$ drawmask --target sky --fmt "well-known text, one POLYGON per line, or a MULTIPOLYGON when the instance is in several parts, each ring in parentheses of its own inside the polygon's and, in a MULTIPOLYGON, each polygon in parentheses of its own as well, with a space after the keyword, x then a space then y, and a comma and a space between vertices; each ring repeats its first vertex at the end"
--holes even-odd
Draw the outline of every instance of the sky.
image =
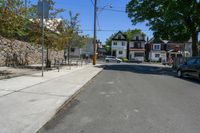
MULTIPOLYGON (((146 35, 147 37, 151 38, 153 32, 149 30, 149 28, 144 24, 146 23, 140 23, 136 25, 132 25, 131 21, 128 17, 127 13, 123 12, 125 11, 126 4, 131 0, 97 0, 97 8, 98 6, 100 12, 97 12, 97 39, 101 41, 103 43, 105 43, 106 39, 110 37, 113 33, 120 31, 118 30, 124 31, 128 29, 133 29, 137 28, 142 30, 146 35), (101 10, 103 7, 111 4, 112 6, 111 10, 118 10, 120 11, 101 10)), ((72 11, 73 14, 78 13, 80 14, 79 19, 81 27, 80 29, 82 30, 84 35, 88 35, 93 38, 94 16, 94 7, 92 3, 95 0, 54 0, 55 3, 56 1, 56 8, 62 8, 66 10, 58 16, 64 18, 68 18, 69 16, 69 11, 72 11)), ((32 2, 36 2, 38 0, 32 0, 32 2)), ((109 10, 108 6, 106 9, 108 8, 109 10)))

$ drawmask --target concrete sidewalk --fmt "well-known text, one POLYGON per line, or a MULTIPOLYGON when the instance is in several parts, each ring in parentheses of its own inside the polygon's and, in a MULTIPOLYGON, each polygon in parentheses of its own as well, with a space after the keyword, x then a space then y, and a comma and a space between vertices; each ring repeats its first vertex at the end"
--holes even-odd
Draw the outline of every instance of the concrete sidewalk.
POLYGON ((45 72, 45 77, 41 77, 41 73, 34 74, 32 75, 13 78, 12 79, 0 80, 0 133, 32 133, 37 132, 37 130, 41 128, 45 123, 51 119, 65 102, 70 100, 73 96, 79 92, 81 87, 82 87, 103 69, 99 67, 95 67, 91 65, 86 65, 86 66, 75 68, 77 67, 73 67, 72 70, 63 69, 62 68, 60 72, 54 71, 45 72))

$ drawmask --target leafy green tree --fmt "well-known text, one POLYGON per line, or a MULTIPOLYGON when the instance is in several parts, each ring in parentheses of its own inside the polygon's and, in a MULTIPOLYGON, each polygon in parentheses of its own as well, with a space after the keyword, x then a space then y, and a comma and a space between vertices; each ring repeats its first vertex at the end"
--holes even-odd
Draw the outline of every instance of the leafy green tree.
POLYGON ((134 35, 138 34, 142 34, 144 38, 146 35, 140 30, 142 29, 133 29, 135 30, 128 29, 128 30, 123 33, 126 35, 128 41, 131 41, 134 35))
MULTIPOLYGON (((55 8, 55 2, 51 1, 53 0, 48 0, 48 1, 50 5, 49 11, 50 10, 49 18, 44 20, 45 25, 44 36, 44 42, 47 53, 46 51, 46 67, 51 67, 50 55, 49 54, 50 52, 48 51, 52 49, 56 50, 60 50, 59 47, 58 37, 59 38, 57 27, 59 26, 61 20, 57 19, 58 14, 59 14, 65 10, 61 8, 55 8)), ((30 40, 36 44, 41 44, 42 42, 42 37, 41 39, 42 34, 41 25, 41 21, 39 17, 38 19, 37 10, 37 5, 32 5, 29 10, 31 10, 30 11, 28 15, 30 17, 32 22, 30 28, 31 26, 30 33, 30 37, 29 35, 30 40)))
MULTIPOLYGON (((17 54, 14 47, 14 43, 15 39, 21 40, 25 41, 28 34, 27 26, 29 22, 27 18, 26 20, 26 15, 27 11, 24 6, 24 4, 22 0, 0 0, 0 36, 2 36, 7 38, 11 41, 7 44, 6 44, 8 48, 4 49, 0 49, 3 50, 5 54, 4 56, 6 59, 7 60, 11 60, 13 61, 5 64, 9 65, 17 65, 18 63, 17 54)), ((5 38, 0 38, 3 39, 5 38)))
POLYGON ((28 34, 26 28, 27 20, 25 19, 25 15, 26 11, 24 7, 23 2, 20 0, 10 0, 4 1, 6 0, 1 0, 0 3, 0 35, 11 39, 15 39, 16 38, 21 40, 22 39, 28 34))
POLYGON ((197 56, 198 54, 197 44, 199 29, 200 31, 200 3, 199 3, 195 0, 153 0, 155 1, 149 0, 131 0, 127 5, 126 10, 128 14, 129 18, 131 18, 133 24, 135 24, 141 22, 147 22, 147 25, 151 27, 149 28, 154 31, 154 34, 156 38, 168 39, 169 40, 182 42, 184 41, 188 41, 192 36, 192 44, 193 56, 197 56))
POLYGON ((112 34, 108 39, 107 37, 104 48, 106 49, 107 54, 111 55, 109 54, 111 54, 111 50, 112 40, 113 36, 117 33, 112 34))

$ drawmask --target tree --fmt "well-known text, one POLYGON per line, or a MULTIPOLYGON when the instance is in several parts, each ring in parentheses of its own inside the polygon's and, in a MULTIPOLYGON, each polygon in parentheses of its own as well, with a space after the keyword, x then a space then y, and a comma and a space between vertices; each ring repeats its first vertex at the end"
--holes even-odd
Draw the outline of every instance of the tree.
MULTIPOLYGON (((29 21, 25 18, 26 14, 26 10, 24 7, 23 1, 19 0, 10 0, 4 1, 6 0, 0 0, 0 35, 9 39, 10 39, 10 41, 7 45, 8 48, 6 49, 2 49, 0 50, 4 51, 6 60, 11 60, 13 61, 6 64, 9 65, 14 65, 18 64, 17 54, 14 47, 13 48, 15 39, 21 40, 25 40, 26 36, 29 34, 27 30, 27 25, 29 21)), ((2 37, 1 39, 3 39, 2 37)))
MULTIPOLYGON (((44 36, 44 42, 47 53, 46 51, 46 66, 47 68, 51 67, 50 55, 49 54, 50 52, 48 51, 52 49, 56 50, 59 49, 59 44, 58 39, 59 37, 57 28, 59 25, 61 20, 57 19, 58 14, 64 11, 64 9, 60 8, 55 8, 55 2, 51 1, 53 0, 48 0, 48 1, 50 5, 50 11, 49 18, 44 20, 45 25, 44 36)), ((32 20, 30 32, 30 37, 29 35, 30 41, 31 41, 37 44, 41 44, 42 43, 42 39, 41 37, 42 35, 41 26, 40 22, 41 24, 40 18, 38 18, 37 13, 37 7, 36 5, 32 5, 30 8, 31 12, 30 11, 29 16, 31 16, 32 20)))
POLYGON ((25 15, 26 11, 24 7, 23 2, 20 0, 10 0, 4 1, 6 0, 1 0, 0 3, 0 35, 1 35, 8 38, 12 39, 16 39, 16 38, 21 40, 22 39, 28 34, 26 28, 27 20, 25 19, 25 15))
POLYGON ((134 35, 138 34, 142 34, 144 38, 146 35, 140 30, 142 29, 133 29, 135 30, 128 29, 127 31, 123 32, 126 36, 128 41, 130 42, 132 39, 134 35))
POLYGON ((156 38, 168 39, 169 40, 182 42, 184 41, 188 41, 192 36, 192 44, 193 56, 197 56, 198 54, 197 43, 198 37, 198 33, 200 29, 200 3, 199 3, 195 0, 153 0, 155 1, 149 0, 131 0, 127 5, 126 10, 128 14, 129 18, 131 18, 133 24, 135 24, 141 22, 147 21, 147 25, 151 27, 149 28, 154 31, 154 34, 156 38))
MULTIPOLYGON (((106 50, 107 54, 111 54, 111 51, 112 39, 114 35, 113 33, 109 38, 106 39, 105 46, 104 46, 106 50)), ((115 34, 116 34, 116 33, 115 32, 115 34)))
POLYGON ((69 65, 70 55, 70 49, 76 47, 82 47, 86 42, 87 37, 86 39, 84 36, 80 36, 79 34, 80 30, 80 27, 78 18, 79 14, 77 12, 74 16, 70 10, 69 14, 69 18, 71 19, 67 20, 67 19, 62 21, 58 27, 59 35, 60 33, 60 38, 59 40, 61 48, 65 49, 65 53, 69 54, 67 55, 68 59, 68 63, 69 65))

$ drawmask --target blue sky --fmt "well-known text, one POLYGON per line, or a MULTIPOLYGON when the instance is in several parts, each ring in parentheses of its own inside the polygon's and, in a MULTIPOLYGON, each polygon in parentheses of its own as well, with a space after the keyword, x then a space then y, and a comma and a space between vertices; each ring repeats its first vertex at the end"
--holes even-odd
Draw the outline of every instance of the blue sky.
MULTIPOLYGON (((101 40, 104 43, 107 38, 112 34, 120 30, 122 31, 126 30, 130 28, 131 29, 138 28, 142 30, 148 37, 152 37, 152 32, 151 30, 150 32, 148 27, 146 27, 144 23, 140 23, 134 26, 132 25, 131 20, 130 20, 125 12, 119 12, 104 10, 97 14, 99 15, 98 16, 97 29, 98 30, 97 34, 97 38, 101 40), (103 31, 98 31, 101 30, 103 31)), ((80 13, 79 20, 80 20, 81 30, 83 30, 83 34, 87 34, 92 37, 93 35, 93 10, 93 6, 91 1, 95 1, 93 0, 54 0, 56 3, 56 7, 65 9, 65 12, 59 15, 65 18, 69 17, 68 16, 68 12, 71 11, 75 14, 76 13, 80 13)), ((126 4, 131 0, 97 0, 98 2, 98 7, 100 8, 106 6, 104 5, 112 4, 112 9, 120 10, 124 11, 126 4)), ((32 0, 35 1, 37 0, 32 0)))

